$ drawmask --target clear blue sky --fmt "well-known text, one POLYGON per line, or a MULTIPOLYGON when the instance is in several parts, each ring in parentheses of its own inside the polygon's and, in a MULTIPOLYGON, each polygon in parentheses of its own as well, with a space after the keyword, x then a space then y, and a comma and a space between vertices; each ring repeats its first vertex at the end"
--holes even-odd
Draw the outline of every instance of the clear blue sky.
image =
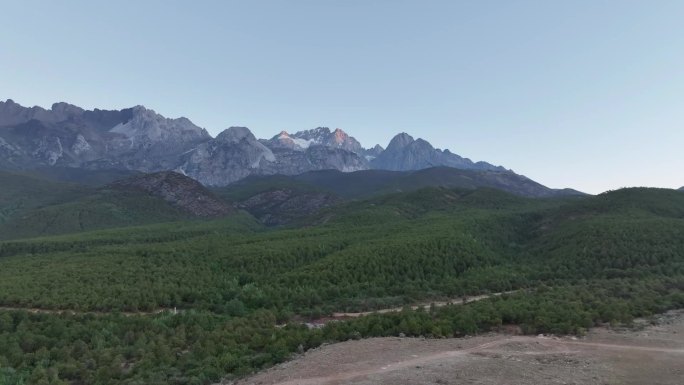
POLYGON ((0 0, 0 99, 11 98, 24 105, 48 106, 59 100, 90 108, 119 108, 142 104, 168 117, 186 116, 215 135, 230 125, 246 125, 259 137, 269 137, 282 130, 294 131, 322 126, 340 127, 368 146, 387 143, 395 133, 404 131, 472 159, 501 164, 551 187, 569 186, 593 193, 625 186, 684 186, 684 0, 464 1, 297 0, 279 1, 67 1, 0 0))

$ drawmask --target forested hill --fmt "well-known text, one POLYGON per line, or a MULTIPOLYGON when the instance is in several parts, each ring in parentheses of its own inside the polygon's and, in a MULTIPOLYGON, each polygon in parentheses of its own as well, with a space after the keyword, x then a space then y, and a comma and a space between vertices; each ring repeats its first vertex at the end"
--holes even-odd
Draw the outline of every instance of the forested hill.
POLYGON ((301 227, 265 229, 248 216, 238 215, 211 221, 185 221, 0 243, 0 306, 15 309, 0 311, 0 377, 4 383, 109 384, 209 384, 223 378, 234 378, 283 360, 293 353, 328 342, 364 337, 405 334, 409 336, 458 337, 516 323, 524 333, 583 333, 588 328, 601 323, 629 323, 632 318, 684 306, 684 193, 663 189, 624 189, 595 196, 540 199, 526 198, 491 189, 429 188, 336 205, 316 214, 301 227), (351 321, 332 323, 321 329, 309 330, 301 322, 337 311, 361 311, 484 293, 515 292, 464 306, 370 316, 351 321), (16 309, 66 310, 63 314, 29 313, 16 309), (139 314, 174 308, 180 313, 139 314), (118 312, 138 313, 126 317, 118 312))
POLYGON ((111 183, 109 179, 129 175, 111 171, 93 172, 87 184, 68 183, 54 180, 62 178, 69 179, 71 174, 65 172, 49 178, 35 171, 27 174, 0 172, 0 239, 8 239, 81 232, 98 229, 204 218, 215 218, 232 214, 236 211, 231 204, 216 197, 197 182, 180 174, 170 173, 147 174, 128 178, 111 183), (110 183, 104 186, 96 186, 103 182, 110 183))

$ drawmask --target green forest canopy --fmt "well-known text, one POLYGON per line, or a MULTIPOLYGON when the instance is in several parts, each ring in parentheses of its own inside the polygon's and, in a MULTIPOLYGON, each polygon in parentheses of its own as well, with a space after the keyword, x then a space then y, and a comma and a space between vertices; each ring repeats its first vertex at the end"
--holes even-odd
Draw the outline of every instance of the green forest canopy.
POLYGON ((107 384, 207 384, 226 376, 240 376, 286 359, 291 353, 330 341, 385 335, 463 336, 511 323, 520 325, 524 332, 581 333, 587 328, 603 322, 625 323, 633 318, 684 306, 684 194, 670 189, 624 189, 586 198, 526 199, 489 189, 471 190, 430 188, 407 193, 388 195, 333 207, 286 229, 265 229, 245 215, 209 222, 177 222, 0 243, 0 306, 16 308, 66 309, 77 314, 35 314, 20 310, 0 313, 0 384, 40 383, 107 384), (332 323, 320 330, 309 330, 296 321, 335 312, 366 310, 512 289, 518 292, 467 305, 371 316, 347 322, 332 323), (162 308, 178 308, 181 313, 129 316, 120 313, 150 311, 162 308))

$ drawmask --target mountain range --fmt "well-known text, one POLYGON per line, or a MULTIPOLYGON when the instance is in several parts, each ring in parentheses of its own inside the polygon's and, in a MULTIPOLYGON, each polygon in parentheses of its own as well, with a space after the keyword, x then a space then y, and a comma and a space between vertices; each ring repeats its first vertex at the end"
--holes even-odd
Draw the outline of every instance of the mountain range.
POLYGON ((173 170, 189 176, 207 186, 225 186, 250 176, 279 175, 297 175, 311 171, 334 170, 349 172, 368 170, 412 171, 441 166, 463 169, 514 174, 510 170, 484 162, 475 162, 446 150, 437 149, 424 139, 416 139, 403 132, 393 138, 386 149, 378 145, 365 149, 357 140, 340 129, 331 130, 325 127, 291 133, 283 131, 269 139, 257 139, 247 127, 230 127, 214 137, 186 118, 169 119, 141 105, 121 110, 87 110, 65 103, 54 103, 50 109, 22 106, 11 100, 0 102, 0 169, 16 171, 50 167, 73 168, 85 170, 128 170, 148 173, 173 170))

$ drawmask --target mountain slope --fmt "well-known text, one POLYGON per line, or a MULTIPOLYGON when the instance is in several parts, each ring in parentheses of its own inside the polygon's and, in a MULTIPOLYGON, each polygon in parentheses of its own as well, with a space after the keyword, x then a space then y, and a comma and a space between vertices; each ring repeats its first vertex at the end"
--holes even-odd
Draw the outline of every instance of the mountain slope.
POLYGON ((155 197, 159 197, 173 206, 194 216, 207 218, 224 216, 233 213, 235 209, 215 196, 200 183, 184 175, 174 172, 158 172, 118 181, 106 186, 111 189, 126 191, 141 191, 155 197))
POLYGON ((117 227, 131 226, 192 219, 192 216, 172 206, 163 200, 140 192, 122 191, 116 191, 104 189, 75 200, 43 207, 28 211, 20 216, 16 216, 0 225, 0 239, 26 238, 40 236, 76 233, 80 232, 117 227))
POLYGON ((399 171, 369 170, 347 173, 331 170, 311 172, 288 177, 274 176, 252 177, 230 186, 217 190, 221 196, 244 196, 243 190, 252 193, 270 191, 271 187, 295 189, 307 189, 313 191, 326 191, 348 199, 356 199, 388 193, 411 191, 426 187, 443 187, 469 189, 484 187, 495 188, 518 195, 533 197, 545 197, 583 194, 572 190, 556 190, 548 188, 522 176, 509 172, 495 171, 464 170, 447 167, 435 167, 427 169, 412 171, 399 171))
POLYGON ((61 203, 77 199, 92 193, 93 190, 79 185, 54 182, 30 176, 0 171, 0 211, 0 223, 6 222, 12 219, 13 217, 22 215, 32 210, 42 207, 61 203))
POLYGON ((285 188, 286 189, 275 189, 259 193, 239 202, 238 207, 247 211, 262 223, 268 226, 281 225, 290 223, 300 218, 309 216, 318 212, 323 209, 331 207, 341 203, 342 199, 333 194, 322 192, 294 190, 285 188))
POLYGON ((70 167, 48 166, 33 169, 19 171, 20 174, 39 179, 55 182, 62 182, 82 185, 94 187, 101 187, 115 181, 143 174, 138 171, 119 169, 87 169, 70 167))
POLYGON ((0 172, 0 183, 4 188, 0 190, 0 239, 7 239, 71 233, 116 227, 184 220, 215 218, 233 215, 237 212, 231 205, 216 197, 199 183, 180 174, 168 172, 140 176, 118 181, 104 187, 96 188, 83 185, 58 182, 21 175, 0 172))

